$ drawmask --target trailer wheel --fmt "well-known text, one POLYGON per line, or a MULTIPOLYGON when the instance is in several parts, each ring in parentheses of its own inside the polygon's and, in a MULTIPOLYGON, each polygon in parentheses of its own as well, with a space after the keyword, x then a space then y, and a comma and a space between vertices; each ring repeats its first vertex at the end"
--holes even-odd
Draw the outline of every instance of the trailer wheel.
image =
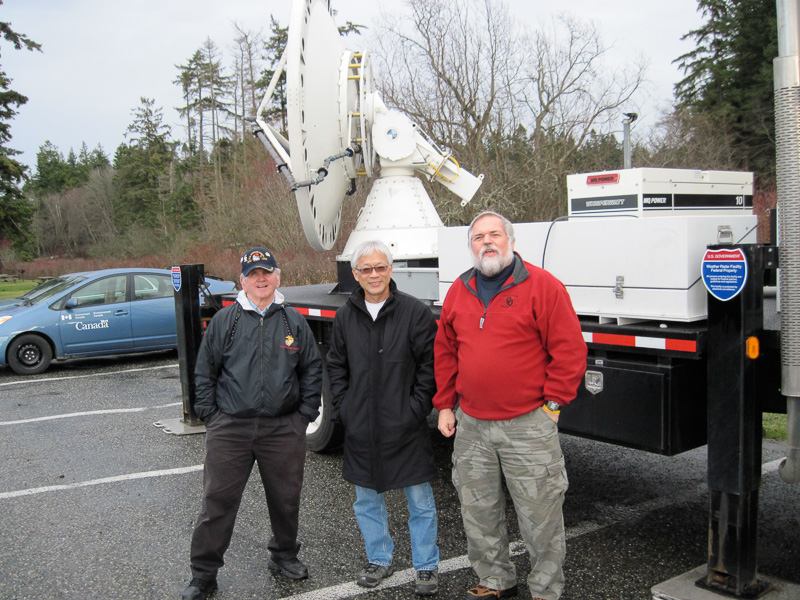
POLYGON ((339 423, 335 423, 330 420, 330 416, 332 408, 332 396, 328 377, 326 357, 323 353, 322 397, 319 415, 315 421, 309 423, 307 430, 307 447, 310 451, 323 453, 335 451, 342 446, 344 437, 343 426, 339 423))

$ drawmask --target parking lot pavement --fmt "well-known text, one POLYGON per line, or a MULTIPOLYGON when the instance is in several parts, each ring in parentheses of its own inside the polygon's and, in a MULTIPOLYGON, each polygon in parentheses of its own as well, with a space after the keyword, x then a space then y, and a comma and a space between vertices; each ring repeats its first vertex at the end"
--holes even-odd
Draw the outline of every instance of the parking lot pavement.
MULTIPOLYGON (((88 361, 56 367, 41 377, 24 379, 0 370, 0 512, 0 599, 176 599, 189 579, 188 554, 192 526, 200 506, 204 436, 172 436, 151 425, 156 421, 180 416, 180 385, 175 355, 169 354, 118 361, 88 361)), ((670 458, 565 436, 561 437, 571 483, 564 508, 568 538, 565 600, 651 600, 651 587, 706 563, 707 529, 706 464, 704 447, 670 458)), ((367 592, 351 583, 365 560, 362 541, 352 512, 353 490, 340 476, 341 454, 309 454, 301 512, 301 557, 309 566, 312 577, 299 583, 272 574, 265 569, 269 531, 263 496, 257 474, 247 487, 225 567, 220 573, 217 600, 262 599, 327 600, 360 596, 376 599, 414 598, 403 492, 389 492, 387 501, 396 544, 395 561, 399 571, 379 589, 367 592)), ((784 451, 780 445, 767 441, 764 450, 765 473, 762 484, 759 557, 761 575, 800 583, 800 489, 781 483, 775 468, 784 451)), ((450 443, 433 431, 439 473, 434 485, 439 513, 439 537, 442 560, 439 599, 459 598, 475 581, 464 555, 466 547, 456 496, 450 481, 450 443)), ((520 544, 513 545, 522 595, 530 562, 520 544)), ((509 527, 512 540, 520 539, 509 503, 509 527)))

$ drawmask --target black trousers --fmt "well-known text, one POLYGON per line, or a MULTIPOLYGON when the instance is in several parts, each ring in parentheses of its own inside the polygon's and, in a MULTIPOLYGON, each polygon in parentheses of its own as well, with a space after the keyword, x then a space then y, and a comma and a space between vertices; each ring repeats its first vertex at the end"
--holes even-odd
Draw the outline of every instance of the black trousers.
POLYGON ((300 545, 297 541, 300 499, 306 452, 306 421, 298 412, 279 417, 238 418, 218 412, 207 425, 203 504, 194 529, 191 546, 191 566, 193 577, 204 579, 215 579, 218 569, 224 565, 223 556, 229 545, 244 489, 252 472, 253 464, 257 462, 265 493, 272 531, 268 546, 274 560, 296 558, 300 545))

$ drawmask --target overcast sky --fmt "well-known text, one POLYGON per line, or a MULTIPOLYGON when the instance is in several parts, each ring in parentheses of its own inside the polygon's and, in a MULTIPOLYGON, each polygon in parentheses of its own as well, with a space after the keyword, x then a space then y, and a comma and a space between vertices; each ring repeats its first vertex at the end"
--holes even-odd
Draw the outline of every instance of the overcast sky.
MULTIPOLYGON (((0 8, 0 21, 10 22, 14 30, 41 44, 42 52, 17 51, 4 41, 0 45, 0 66, 13 81, 10 87, 30 98, 12 123, 10 147, 23 151, 20 161, 33 167, 39 147, 49 139, 66 155, 71 147, 78 151, 84 141, 91 150, 100 145, 110 158, 123 139, 141 97, 151 98, 164 110, 165 122, 173 127, 173 138, 185 138, 175 107, 181 104, 180 88, 172 83, 178 73, 175 65, 184 64, 208 37, 227 55, 224 62, 229 65, 236 21, 244 30, 268 32, 271 14, 284 26, 288 23, 290 0, 4 0, 0 8)), ((620 62, 641 56, 648 61, 648 97, 641 97, 642 127, 652 124, 656 111, 669 105, 674 85, 681 75, 672 61, 693 47, 679 38, 702 23, 695 0, 673 0, 656 2, 635 0, 507 0, 519 22, 535 27, 562 11, 596 23, 606 44, 614 47, 613 57, 620 62)), ((332 0, 332 6, 338 10, 337 23, 351 21, 369 26, 377 22, 381 12, 403 10, 402 0, 332 0)))

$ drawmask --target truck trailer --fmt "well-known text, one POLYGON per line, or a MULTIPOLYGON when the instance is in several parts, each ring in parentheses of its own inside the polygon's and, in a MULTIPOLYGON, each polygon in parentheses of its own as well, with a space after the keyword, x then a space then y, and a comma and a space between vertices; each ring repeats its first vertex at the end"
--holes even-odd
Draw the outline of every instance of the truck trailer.
MULTIPOLYGON (((709 555, 706 573, 696 584, 714 592, 740 598, 758 597, 770 588, 757 572, 758 491, 761 480, 761 412, 788 413, 788 451, 779 473, 788 484, 800 482, 800 397, 800 190, 800 1, 779 2, 780 57, 775 60, 779 211, 770 244, 758 244, 752 173, 684 169, 630 168, 569 175, 567 215, 552 222, 515 224, 516 250, 527 261, 550 271, 567 286, 589 350, 586 375, 575 400, 563 409, 558 427, 562 432, 669 456, 708 444, 709 518, 709 555)), ((369 53, 344 49, 327 0, 294 0, 286 49, 252 126, 295 195, 305 236, 315 249, 330 249, 339 233, 342 201, 355 190, 357 177, 376 177, 357 223, 337 261, 338 282, 280 288, 290 305, 306 316, 324 358, 329 347, 334 316, 356 285, 348 263, 357 244, 379 238, 393 251, 396 286, 422 300, 437 317, 449 286, 472 264, 465 227, 444 227, 419 177, 440 183, 468 203, 483 183, 427 137, 405 114, 386 107, 375 90, 369 53), (261 118, 283 69, 287 76, 288 139, 261 118)), ((194 291, 202 277, 202 264, 173 267, 181 286, 175 286, 184 413, 174 432, 185 433, 204 430, 193 410, 193 370, 204 324, 235 295, 224 295, 200 305, 194 291)), ((342 431, 330 419, 330 387, 324 377, 321 415, 308 429, 308 447, 315 452, 331 451, 342 444, 342 431)))

